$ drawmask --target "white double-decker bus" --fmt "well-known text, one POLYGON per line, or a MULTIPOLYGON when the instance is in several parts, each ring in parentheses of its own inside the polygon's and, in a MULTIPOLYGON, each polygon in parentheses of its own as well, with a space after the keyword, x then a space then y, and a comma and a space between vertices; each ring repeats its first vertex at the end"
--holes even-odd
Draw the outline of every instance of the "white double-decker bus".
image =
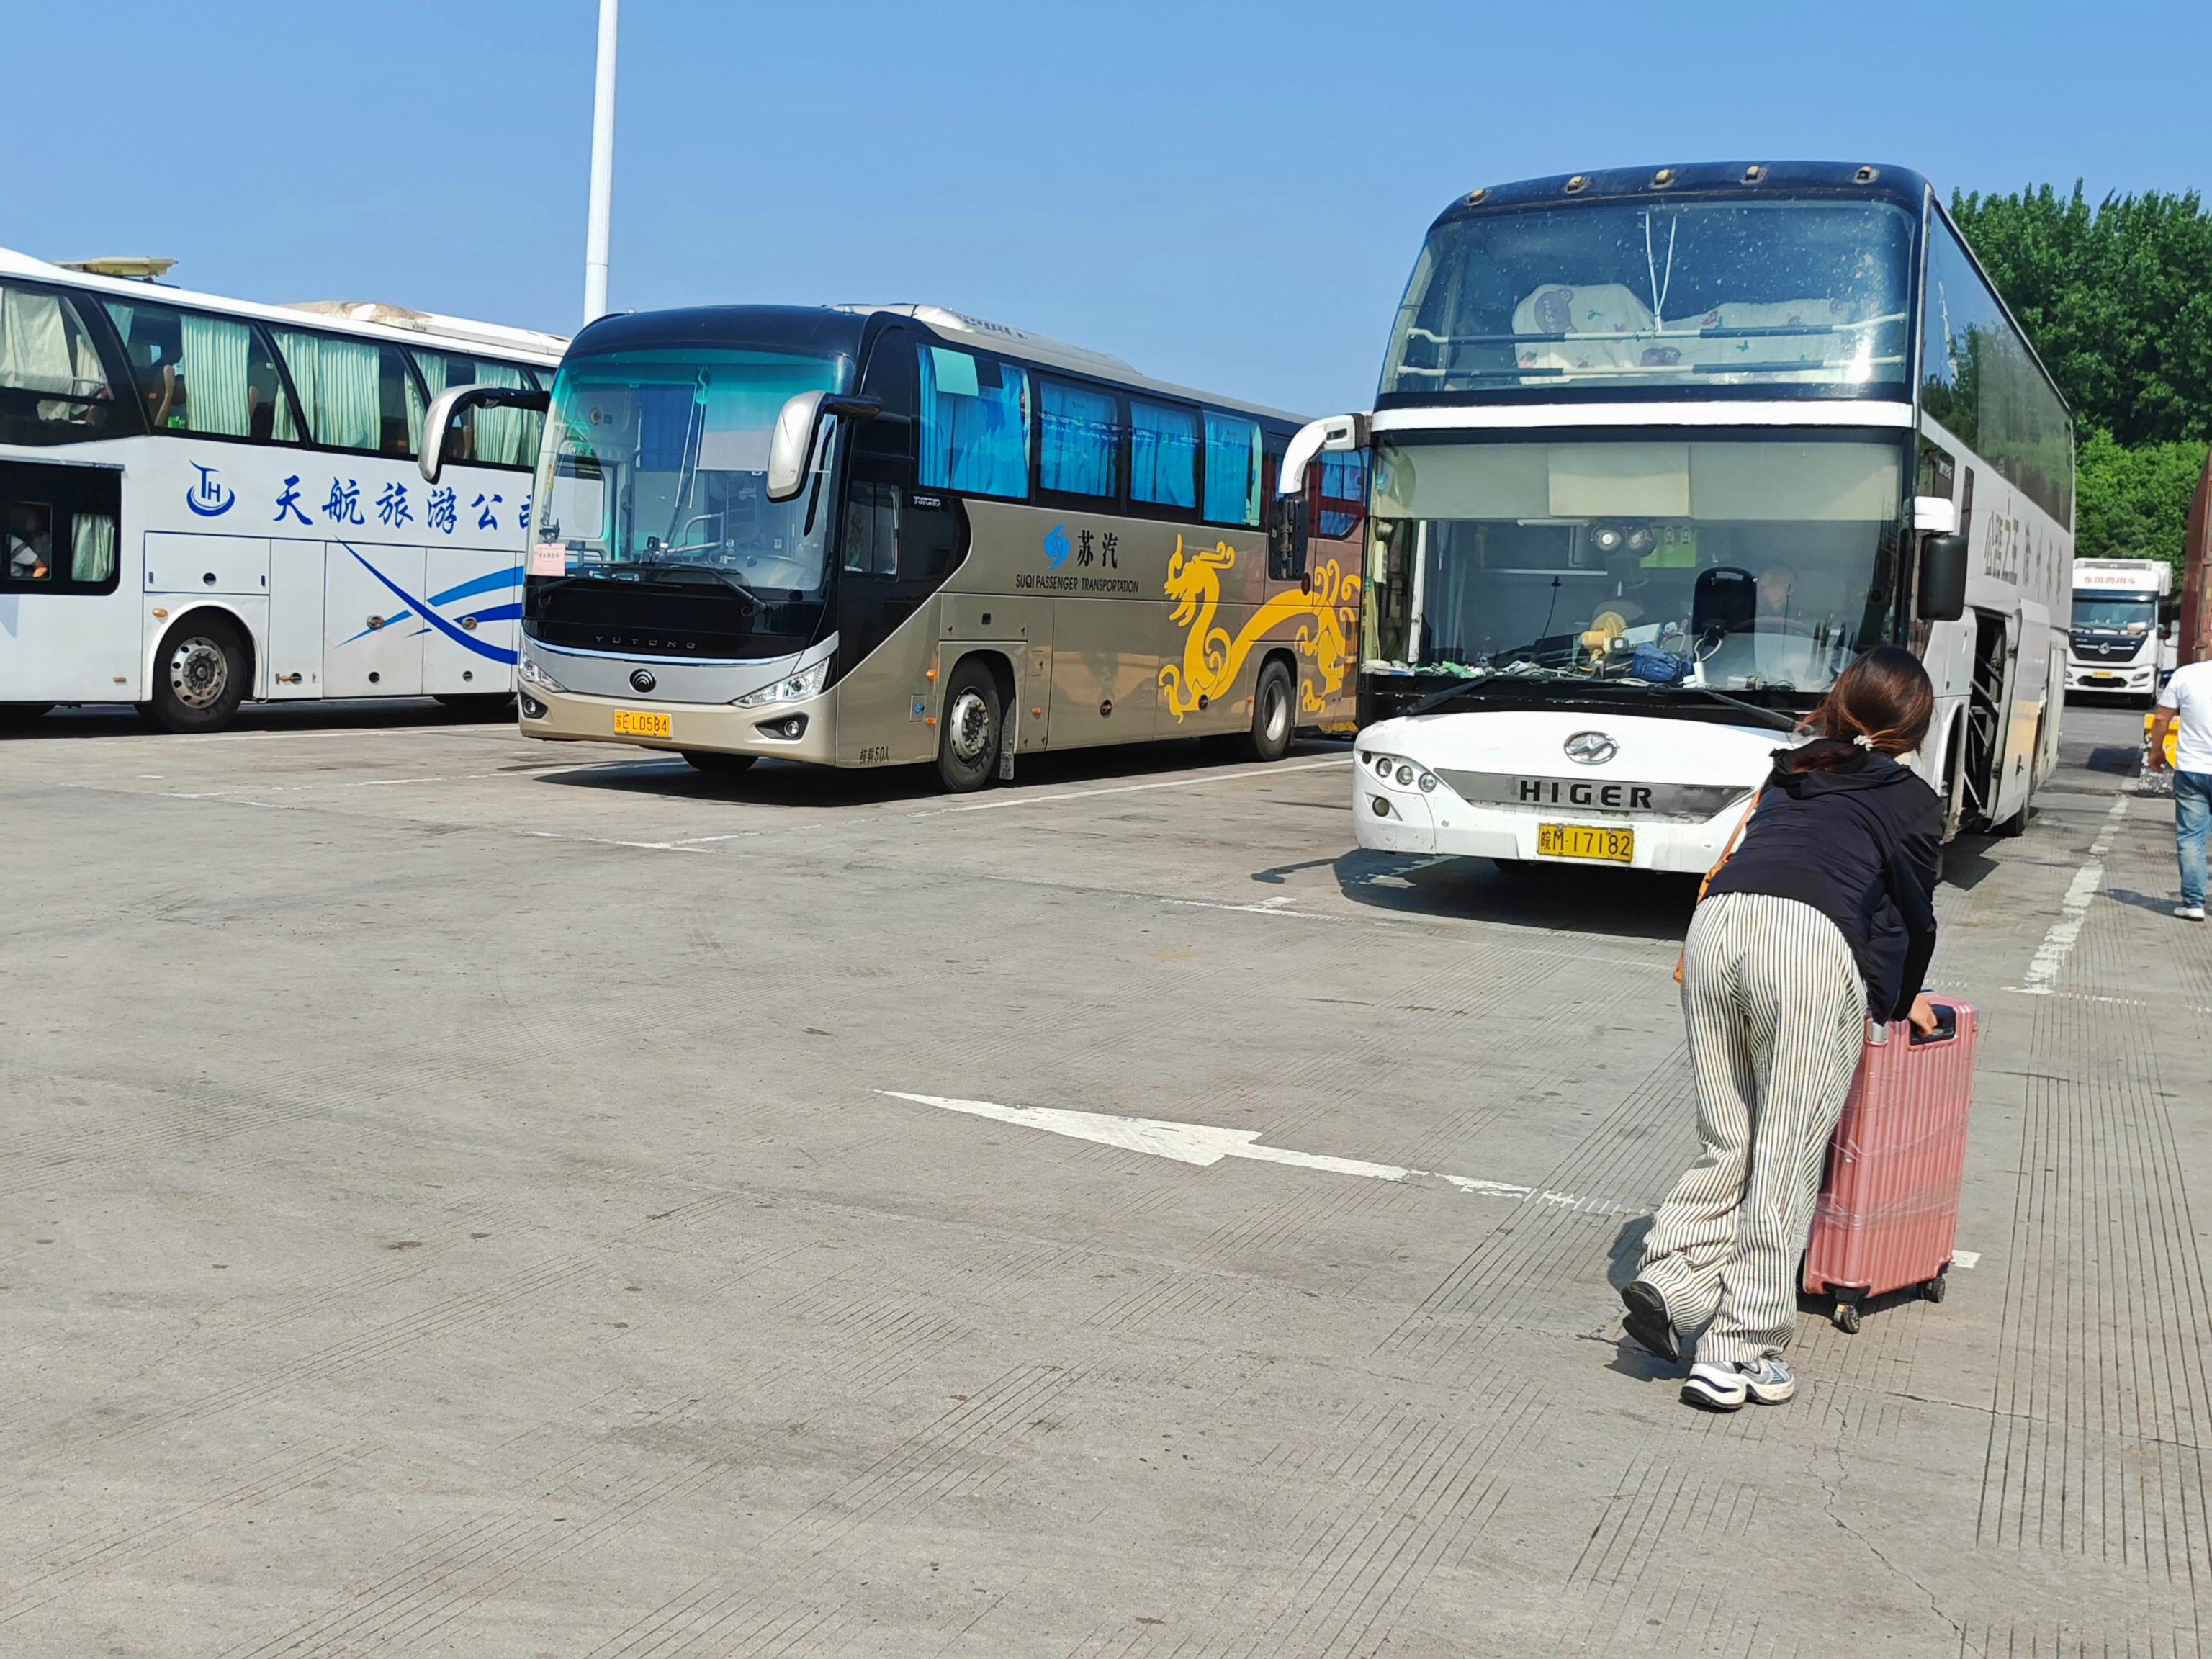
POLYGON ((1884 642, 1911 647, 1927 664, 1940 701, 1917 767, 1946 798, 1949 826, 2016 833, 2057 750, 2071 575, 2072 428, 2063 399, 1924 179, 1894 167, 1723 163, 1577 174, 1473 191, 1432 225, 1395 322, 1375 410, 1309 426, 1285 456, 1288 486, 1316 450, 1367 450, 1372 456, 1355 807, 1362 845, 1390 851, 1700 871, 1714 862, 1783 738, 1855 655, 1884 642))
POLYGON ((171 732, 213 731, 231 719, 242 700, 422 696, 503 702, 512 692, 531 483, 559 337, 372 305, 259 306, 0 252, 0 721, 33 718, 56 705, 125 702, 171 732), (428 410, 440 393, 477 386, 482 404, 459 416, 441 484, 428 489, 413 465, 428 410))

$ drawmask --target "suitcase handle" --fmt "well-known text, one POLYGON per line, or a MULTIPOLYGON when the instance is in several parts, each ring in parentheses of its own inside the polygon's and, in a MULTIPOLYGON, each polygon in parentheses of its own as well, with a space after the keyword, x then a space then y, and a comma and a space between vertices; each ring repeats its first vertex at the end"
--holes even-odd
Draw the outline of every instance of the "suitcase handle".
POLYGON ((1911 1045, 1918 1046, 1950 1041, 1956 1037, 1958 1030, 1958 1011, 1951 1005, 1932 1004, 1937 1022, 1936 1028, 1933 1032, 1923 1034, 1916 1027, 1911 1027, 1911 1045))

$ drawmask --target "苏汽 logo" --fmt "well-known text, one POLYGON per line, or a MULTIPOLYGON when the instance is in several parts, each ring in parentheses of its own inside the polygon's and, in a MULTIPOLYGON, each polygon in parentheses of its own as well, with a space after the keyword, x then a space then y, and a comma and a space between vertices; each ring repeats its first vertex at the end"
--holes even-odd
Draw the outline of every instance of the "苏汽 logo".
POLYGON ((1609 761, 1618 754, 1618 744, 1607 734, 1594 729, 1573 733, 1565 741, 1564 752, 1570 760, 1586 765, 1599 765, 1609 761))
POLYGON ((1063 525, 1056 525, 1046 536, 1043 545, 1048 568, 1056 570, 1065 562, 1071 550, 1071 543, 1063 525))

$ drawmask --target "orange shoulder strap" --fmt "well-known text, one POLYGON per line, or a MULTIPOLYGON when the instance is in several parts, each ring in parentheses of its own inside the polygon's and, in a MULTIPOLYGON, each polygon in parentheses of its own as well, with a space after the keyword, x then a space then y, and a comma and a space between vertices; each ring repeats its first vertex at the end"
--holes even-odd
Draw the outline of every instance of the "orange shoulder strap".
MULTIPOLYGON (((1712 880, 1727 863, 1740 842, 1752 817, 1755 811, 1764 787, 1763 784, 1753 792, 1752 802, 1740 819, 1718 860, 1711 867, 1701 880, 1697 902, 1702 903, 1712 880)), ((1673 977, 1678 984, 1683 981, 1686 957, 1686 951, 1679 954, 1673 977)))

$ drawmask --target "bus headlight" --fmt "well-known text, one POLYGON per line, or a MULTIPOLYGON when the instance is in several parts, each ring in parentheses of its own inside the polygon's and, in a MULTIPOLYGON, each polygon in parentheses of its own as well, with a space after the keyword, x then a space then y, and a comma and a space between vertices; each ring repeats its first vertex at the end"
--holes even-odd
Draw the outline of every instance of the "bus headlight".
POLYGON ((556 692, 564 691, 565 688, 548 673, 528 655, 525 654, 519 658, 517 665, 517 678, 524 683, 556 692))
POLYGON ((826 658, 785 679, 733 700, 733 707, 757 708, 776 703, 806 700, 820 694, 825 685, 830 660, 826 658))

